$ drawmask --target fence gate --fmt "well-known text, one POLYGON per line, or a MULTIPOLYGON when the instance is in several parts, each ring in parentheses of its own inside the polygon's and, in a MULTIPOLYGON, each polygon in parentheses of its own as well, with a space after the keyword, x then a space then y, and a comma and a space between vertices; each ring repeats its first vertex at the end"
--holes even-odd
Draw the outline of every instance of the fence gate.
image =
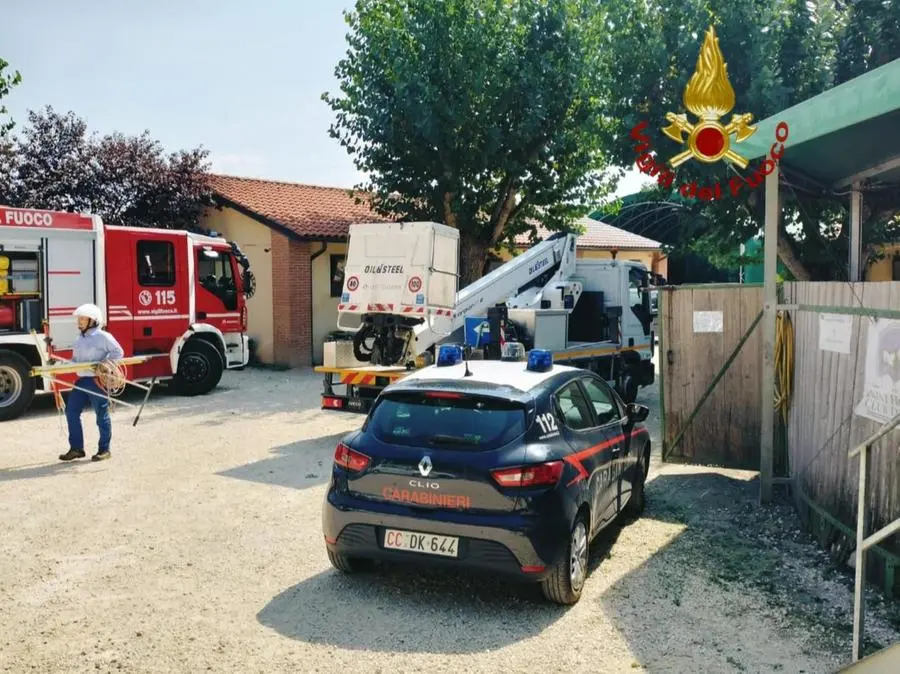
POLYGON ((763 290, 760 284, 726 284, 667 287, 661 292, 659 366, 664 461, 701 464, 757 470, 759 463, 762 357, 762 332, 759 326, 762 318, 763 290))

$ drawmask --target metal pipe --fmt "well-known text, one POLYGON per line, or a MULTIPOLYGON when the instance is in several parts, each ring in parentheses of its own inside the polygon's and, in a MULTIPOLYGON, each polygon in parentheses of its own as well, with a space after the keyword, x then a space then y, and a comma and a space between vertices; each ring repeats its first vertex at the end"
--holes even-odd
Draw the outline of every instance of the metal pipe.
POLYGON ((898 425, 900 425, 900 414, 898 414, 881 427, 880 429, 858 446, 851 450, 849 454, 850 458, 854 457, 878 441, 894 429, 898 425))
POLYGON ((855 183, 851 194, 850 215, 849 271, 849 280, 852 282, 860 281, 861 231, 862 195, 860 183, 855 183))
MULTIPOLYGON (((56 383, 69 387, 70 390, 78 390, 90 395, 103 399, 107 399, 107 396, 104 396, 97 393, 62 381, 56 381, 56 383)), ((108 398, 118 404, 128 407, 138 407, 137 405, 119 400, 115 398, 108 398)))
POLYGON ((150 385, 147 389, 143 400, 133 422, 133 427, 136 426, 140 417, 144 407, 148 400, 152 390, 156 382, 156 376, 151 381, 150 385))
POLYGON ((859 455, 859 477, 856 537, 856 557, 855 572, 852 659, 854 663, 859 660, 862 634, 864 627, 865 556, 865 515, 867 460, 867 446, 859 455))

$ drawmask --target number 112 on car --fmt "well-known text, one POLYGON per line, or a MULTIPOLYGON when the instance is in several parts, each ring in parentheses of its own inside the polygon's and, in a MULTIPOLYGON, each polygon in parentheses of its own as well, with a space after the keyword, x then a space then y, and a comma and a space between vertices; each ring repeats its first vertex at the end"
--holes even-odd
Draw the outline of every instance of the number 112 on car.
POLYGON ((546 434, 558 431, 558 427, 556 418, 554 414, 548 412, 548 413, 541 414, 536 417, 536 422, 541 426, 542 433, 546 434))

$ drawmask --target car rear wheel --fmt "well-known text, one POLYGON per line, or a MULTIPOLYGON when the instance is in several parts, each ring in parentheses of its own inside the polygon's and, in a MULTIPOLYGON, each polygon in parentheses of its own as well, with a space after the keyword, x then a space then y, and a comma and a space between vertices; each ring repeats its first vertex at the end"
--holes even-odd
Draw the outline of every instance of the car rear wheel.
POLYGON ((550 575, 542 582, 542 590, 546 598, 555 603, 566 605, 576 604, 580 598, 588 572, 589 550, 586 518, 581 516, 575 521, 565 553, 557 562, 552 569, 550 575))
POLYGON ((624 511, 628 518, 636 519, 642 514, 646 506, 645 487, 645 482, 649 471, 650 451, 650 447, 647 443, 642 449, 639 459, 635 467, 636 474, 631 489, 631 496, 628 502, 625 506, 624 511))
POLYGON ((349 574, 366 572, 374 569, 374 560, 365 558, 350 557, 327 549, 327 554, 332 566, 343 573, 349 574))

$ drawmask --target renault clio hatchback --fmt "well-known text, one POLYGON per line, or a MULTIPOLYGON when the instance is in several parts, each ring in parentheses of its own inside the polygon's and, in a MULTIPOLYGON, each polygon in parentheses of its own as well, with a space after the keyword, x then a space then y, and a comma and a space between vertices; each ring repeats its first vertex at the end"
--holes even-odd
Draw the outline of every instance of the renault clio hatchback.
POLYGON ((382 391, 360 430, 348 434, 337 447, 323 511, 324 539, 331 564, 349 574, 370 568, 375 560, 441 565, 499 572, 521 580, 541 582, 544 595, 553 602, 571 605, 579 600, 587 576, 590 541, 622 513, 637 517, 645 506, 644 486, 650 460, 650 434, 640 425, 649 412, 645 406, 625 403, 602 378, 585 370, 553 364, 550 352, 533 350, 526 361, 463 361, 461 347, 444 345, 435 365, 419 370, 382 391))

